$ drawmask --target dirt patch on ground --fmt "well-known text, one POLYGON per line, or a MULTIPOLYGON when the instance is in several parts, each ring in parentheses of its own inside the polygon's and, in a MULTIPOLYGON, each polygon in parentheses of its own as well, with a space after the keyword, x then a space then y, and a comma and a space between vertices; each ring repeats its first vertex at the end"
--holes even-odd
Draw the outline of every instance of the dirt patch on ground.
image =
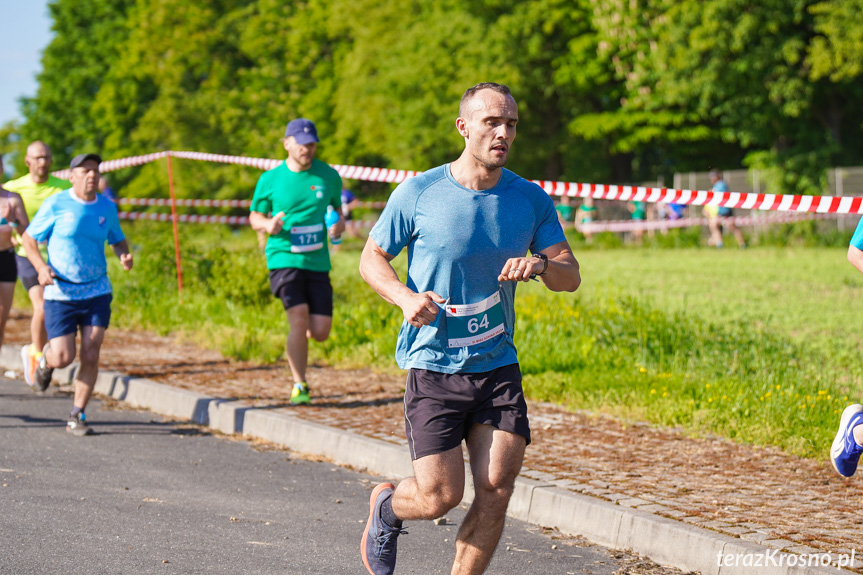
MULTIPOLYGON (((587 413, 574 413, 556 406, 532 403, 529 408, 534 442, 528 449, 522 474, 575 491, 647 511, 751 541, 803 553, 863 553, 863 484, 859 478, 848 480, 837 477, 826 457, 821 461, 792 457, 778 450, 741 445, 722 439, 696 439, 678 432, 644 424, 633 424, 587 413)), ((102 367, 222 398, 232 398, 260 406, 288 406, 291 383, 286 362, 264 365, 226 360, 218 353, 146 333, 110 329, 102 352, 102 367)), ((404 445, 403 396, 404 382, 401 377, 375 373, 368 370, 340 370, 313 365, 309 374, 314 404, 294 410, 299 417, 404 445)), ((29 338, 29 316, 14 309, 7 328, 6 342, 24 344, 29 338)))

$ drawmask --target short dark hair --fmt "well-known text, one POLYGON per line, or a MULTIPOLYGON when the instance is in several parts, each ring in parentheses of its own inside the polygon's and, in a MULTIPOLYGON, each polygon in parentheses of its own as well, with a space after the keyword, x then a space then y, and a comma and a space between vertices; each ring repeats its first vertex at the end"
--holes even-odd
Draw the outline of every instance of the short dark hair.
POLYGON ((511 91, 506 85, 489 82, 482 82, 466 90, 460 101, 459 108, 459 117, 464 117, 466 103, 479 91, 487 89, 491 90, 503 95, 512 97, 511 91))

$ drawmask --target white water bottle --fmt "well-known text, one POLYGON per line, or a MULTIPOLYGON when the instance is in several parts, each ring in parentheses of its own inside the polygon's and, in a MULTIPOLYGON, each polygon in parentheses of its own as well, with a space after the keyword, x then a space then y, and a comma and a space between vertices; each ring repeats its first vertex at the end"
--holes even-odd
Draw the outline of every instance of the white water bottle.
MULTIPOLYGON (((327 205, 327 212, 325 218, 325 224, 328 229, 338 222, 339 216, 332 205, 327 205)), ((335 237, 331 237, 331 242, 333 245, 337 245, 341 243, 341 236, 337 236, 335 237)))

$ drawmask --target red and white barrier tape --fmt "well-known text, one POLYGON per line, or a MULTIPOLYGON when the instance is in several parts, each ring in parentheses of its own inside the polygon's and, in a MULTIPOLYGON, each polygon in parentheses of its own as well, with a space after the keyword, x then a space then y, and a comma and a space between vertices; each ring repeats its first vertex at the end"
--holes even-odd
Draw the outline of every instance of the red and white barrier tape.
MULTIPOLYGON (((165 151, 145 155, 122 158, 113 160, 103 161, 100 165, 100 173, 106 173, 120 169, 125 168, 138 166, 153 162, 160 159, 165 158, 169 155, 174 155, 170 152, 165 151)), ((72 170, 66 169, 51 173, 58 178, 68 179, 72 170)))
MULTIPOLYGON (((209 216, 181 214, 177 216, 177 221, 181 223, 204 223, 217 224, 240 225, 248 225, 250 219, 245 216, 209 216)), ((146 220, 166 222, 172 221, 172 215, 168 213, 121 212, 118 212, 119 218, 125 220, 146 220)))
MULTIPOLYGON (((213 207, 248 208, 252 205, 250 200, 224 200, 190 199, 176 199, 175 205, 182 207, 213 207)), ((123 205, 142 206, 171 206, 171 202, 170 198, 121 198, 117 200, 119 204, 123 205)))
MULTIPOLYGON (((808 213, 846 213, 863 214, 863 197, 845 197, 789 195, 682 190, 663 188, 576 183, 555 181, 531 180, 539 185, 550 195, 625 201, 661 202, 691 205, 707 205, 754 210, 808 213)), ((146 155, 107 161, 100 166, 101 171, 107 172, 126 167, 141 165, 168 156, 188 159, 250 166, 262 169, 269 169, 278 165, 281 160, 180 151, 167 151, 146 155)), ((401 170, 355 166, 333 165, 343 178, 356 180, 399 183, 422 172, 401 170)), ((54 173, 59 177, 68 177, 69 170, 54 173)))
MULTIPOLYGON (((365 167, 333 164, 332 167, 337 170, 342 178, 355 180, 380 182, 399 183, 422 172, 416 171, 365 167)), ((283 160, 266 159, 182 151, 169 153, 175 157, 186 159, 252 166, 260 169, 267 170, 277 167, 283 160)))
MULTIPOLYGON (((582 233, 619 232, 659 230, 701 226, 705 226, 709 223, 707 218, 682 218, 677 220, 614 220, 594 222, 584 224, 576 222, 575 229, 582 233)), ((824 214, 804 213, 792 213, 766 216, 744 216, 720 218, 720 223, 732 223, 738 227, 745 227, 763 224, 792 223, 802 221, 833 219, 842 215, 837 213, 824 214)))

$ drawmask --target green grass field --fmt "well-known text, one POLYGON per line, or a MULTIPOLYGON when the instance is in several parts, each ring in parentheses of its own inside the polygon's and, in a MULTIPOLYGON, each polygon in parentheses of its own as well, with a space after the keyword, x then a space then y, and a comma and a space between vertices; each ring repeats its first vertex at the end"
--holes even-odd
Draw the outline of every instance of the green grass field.
MULTIPOLYGON (((863 399, 860 353, 863 279, 845 260, 844 248, 677 249, 618 249, 577 250, 584 284, 576 294, 555 294, 532 282, 518 287, 516 340, 529 397, 635 420, 675 426, 695 435, 715 434, 758 445, 775 445, 795 454, 824 457, 840 412, 849 401, 863 399)), ((178 305, 170 225, 140 223, 125 226, 136 253, 136 269, 125 275, 114 262, 110 271, 115 287, 114 325, 176 334, 239 359, 272 361, 282 356, 287 326, 282 306, 269 295, 265 263, 250 230, 233 231, 215 226, 185 226, 182 231, 186 291, 182 305, 178 305)), ((334 256, 335 322, 331 340, 311 346, 312 359, 338 367, 364 367, 395 372, 393 356, 401 312, 372 293, 357 274, 360 243, 345 241, 343 251, 334 256)), ((405 255, 394 261, 404 278, 405 255)))

